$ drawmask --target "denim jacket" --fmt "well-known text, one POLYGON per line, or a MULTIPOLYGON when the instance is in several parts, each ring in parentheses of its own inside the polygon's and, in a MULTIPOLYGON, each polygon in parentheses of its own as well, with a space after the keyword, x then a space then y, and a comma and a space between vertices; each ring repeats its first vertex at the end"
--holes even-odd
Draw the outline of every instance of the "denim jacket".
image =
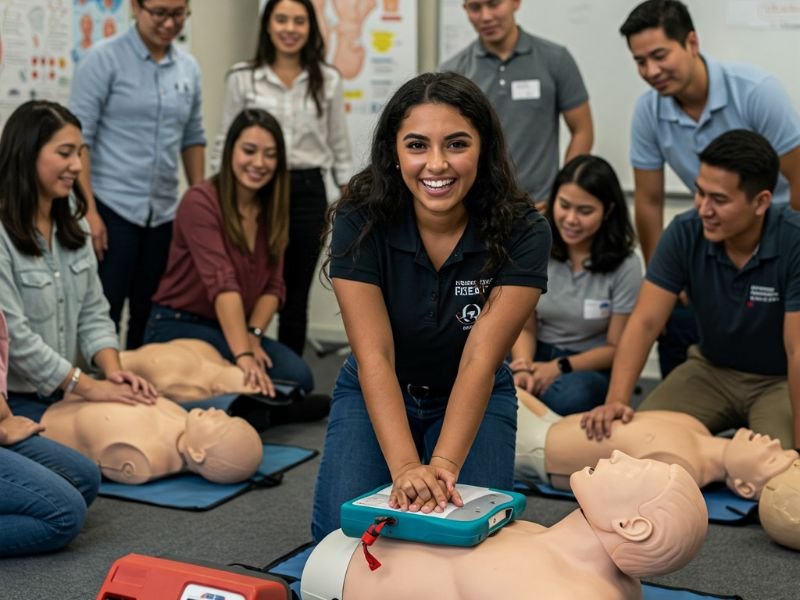
POLYGON ((56 237, 55 223, 52 234, 52 250, 37 232, 37 241, 44 255, 37 257, 19 253, 4 228, 0 225, 0 309, 5 313, 9 332, 9 360, 8 389, 13 392, 36 392, 43 396, 51 395, 68 375, 81 353, 88 363, 100 349, 110 347, 118 349, 118 340, 114 325, 109 316, 109 305, 104 296, 97 272, 97 264, 89 235, 88 223, 83 219, 81 226, 87 234, 87 241, 80 249, 71 250, 61 247, 56 237))

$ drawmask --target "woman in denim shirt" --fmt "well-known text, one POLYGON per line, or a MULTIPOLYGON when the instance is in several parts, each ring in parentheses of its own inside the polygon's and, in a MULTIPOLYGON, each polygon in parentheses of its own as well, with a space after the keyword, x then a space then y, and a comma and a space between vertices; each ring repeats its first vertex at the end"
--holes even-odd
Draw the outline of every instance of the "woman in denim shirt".
POLYGON ((17 108, 6 123, 0 143, 0 306, 8 320, 10 343, 8 402, 13 413, 38 421, 48 404, 71 392, 89 401, 115 401, 127 403, 152 403, 156 393, 152 385, 141 378, 121 369, 118 353, 118 341, 97 274, 97 265, 84 216, 86 201, 76 181, 81 169, 81 153, 84 147, 79 120, 63 106, 47 101, 29 101, 17 108), (95 379, 76 366, 81 356, 106 375, 104 380, 95 379), (68 198, 74 193, 74 205, 68 198))

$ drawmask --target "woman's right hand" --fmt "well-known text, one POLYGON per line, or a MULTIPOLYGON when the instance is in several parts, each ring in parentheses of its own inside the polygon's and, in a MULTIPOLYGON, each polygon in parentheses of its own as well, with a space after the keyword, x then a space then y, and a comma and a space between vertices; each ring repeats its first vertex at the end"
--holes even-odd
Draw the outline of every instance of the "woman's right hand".
POLYGON ((457 506, 463 506, 463 501, 455 486, 458 474, 445 467, 435 465, 411 464, 394 479, 389 501, 389 507, 414 512, 420 511, 424 513, 437 512, 442 512, 449 502, 453 502, 457 506))
POLYGON ((87 375, 83 374, 78 385, 73 392, 88 401, 105 402, 117 402, 131 405, 142 404, 150 405, 155 403, 155 398, 151 397, 140 391, 135 391, 129 383, 118 383, 108 380, 97 380, 87 375))
POLYGON ((273 382, 255 356, 240 356, 235 364, 244 372, 244 385, 252 388, 256 390, 261 394, 272 398, 276 396, 273 382))
POLYGON ((515 386, 525 390, 533 395, 534 384, 535 384, 533 373, 533 362, 523 358, 519 358, 514 360, 509 364, 512 374, 515 386))

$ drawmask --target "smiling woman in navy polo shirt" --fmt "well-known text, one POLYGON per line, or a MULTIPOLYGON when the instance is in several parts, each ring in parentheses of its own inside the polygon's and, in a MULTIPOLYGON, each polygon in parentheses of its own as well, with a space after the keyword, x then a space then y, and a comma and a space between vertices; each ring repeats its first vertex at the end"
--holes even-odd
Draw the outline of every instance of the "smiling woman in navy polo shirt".
POLYGON ((455 73, 423 74, 404 84, 386 105, 375 132, 370 165, 350 181, 347 194, 332 208, 333 232, 328 268, 353 353, 343 365, 334 389, 326 441, 315 494, 312 530, 317 541, 339 526, 339 507, 344 501, 392 481, 391 504, 404 510, 441 511, 448 501, 462 504, 455 482, 508 489, 512 487, 516 406, 512 377, 503 360, 546 287, 550 229, 514 181, 499 121, 485 96, 471 81, 455 73))

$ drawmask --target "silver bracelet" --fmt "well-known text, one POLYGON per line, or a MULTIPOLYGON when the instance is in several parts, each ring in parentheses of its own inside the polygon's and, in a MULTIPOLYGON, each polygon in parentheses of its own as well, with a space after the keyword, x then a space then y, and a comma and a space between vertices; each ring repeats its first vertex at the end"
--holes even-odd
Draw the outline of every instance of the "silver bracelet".
POLYGON ((71 394, 74 390, 78 382, 82 372, 79 367, 75 367, 73 373, 67 386, 64 393, 65 396, 71 394))

